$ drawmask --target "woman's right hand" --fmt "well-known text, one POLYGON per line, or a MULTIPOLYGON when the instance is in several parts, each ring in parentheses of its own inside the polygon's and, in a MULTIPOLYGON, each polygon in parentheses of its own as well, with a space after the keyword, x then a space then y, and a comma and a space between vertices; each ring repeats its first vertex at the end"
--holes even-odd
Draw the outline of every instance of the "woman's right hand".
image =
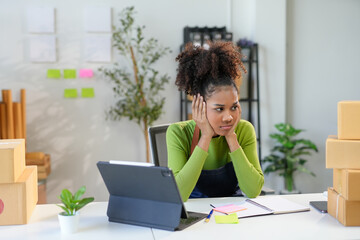
POLYGON ((214 131, 209 122, 207 118, 206 109, 206 103, 203 98, 200 94, 198 94, 193 97, 192 106, 192 115, 193 119, 196 123, 201 131, 201 136, 208 137, 212 138, 214 134, 214 131))

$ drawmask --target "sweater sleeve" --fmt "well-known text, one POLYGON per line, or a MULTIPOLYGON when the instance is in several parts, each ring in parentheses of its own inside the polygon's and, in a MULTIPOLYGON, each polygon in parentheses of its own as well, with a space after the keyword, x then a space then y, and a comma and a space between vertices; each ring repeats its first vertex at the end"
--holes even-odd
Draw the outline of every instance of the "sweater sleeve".
POLYGON ((185 131, 178 124, 173 124, 169 126, 166 134, 166 138, 168 154, 168 164, 169 168, 173 171, 181 196, 184 202, 188 199, 196 184, 201 173, 203 166, 208 155, 208 153, 200 148, 201 147, 196 146, 190 158, 188 156, 190 155, 193 130, 185 131))
POLYGON ((255 131, 253 127, 249 122, 245 121, 241 121, 242 126, 238 135, 238 140, 241 147, 230 153, 230 157, 233 163, 236 175, 238 180, 239 186, 243 193, 245 193, 247 197, 253 198, 258 196, 260 193, 264 183, 264 177, 258 158, 257 151, 257 147, 256 136, 255 131))

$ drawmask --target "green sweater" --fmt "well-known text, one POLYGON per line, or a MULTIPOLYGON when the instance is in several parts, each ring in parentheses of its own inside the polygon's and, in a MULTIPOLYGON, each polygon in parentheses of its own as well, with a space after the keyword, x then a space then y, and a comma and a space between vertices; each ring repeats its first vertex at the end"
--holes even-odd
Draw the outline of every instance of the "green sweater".
POLYGON ((257 144, 255 131, 251 123, 245 120, 241 120, 236 127, 235 130, 240 147, 233 152, 230 152, 227 142, 224 136, 215 137, 211 141, 207 152, 196 146, 190 158, 191 146, 195 123, 192 119, 170 125, 167 131, 166 136, 168 155, 168 166, 172 169, 183 201, 187 201, 198 180, 202 170, 211 170, 219 168, 232 160, 239 186, 242 191, 248 197, 253 198, 260 194, 264 181, 264 177, 259 162, 257 154, 257 144))

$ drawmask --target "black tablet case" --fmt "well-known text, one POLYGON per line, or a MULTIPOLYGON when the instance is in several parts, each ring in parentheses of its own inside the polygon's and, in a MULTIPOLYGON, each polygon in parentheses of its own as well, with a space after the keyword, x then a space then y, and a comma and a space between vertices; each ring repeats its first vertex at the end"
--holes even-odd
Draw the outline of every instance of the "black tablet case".
POLYGON ((179 225, 181 217, 186 218, 187 214, 177 187, 172 171, 165 167, 154 167, 112 164, 99 161, 97 165, 103 179, 110 195, 107 212, 110 221, 156 228, 174 231, 179 225))

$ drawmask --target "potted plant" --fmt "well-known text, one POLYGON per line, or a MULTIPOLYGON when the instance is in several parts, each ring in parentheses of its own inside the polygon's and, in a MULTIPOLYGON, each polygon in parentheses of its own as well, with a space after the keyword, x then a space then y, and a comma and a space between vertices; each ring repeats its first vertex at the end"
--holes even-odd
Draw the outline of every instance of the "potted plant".
POLYGON ((275 125, 276 129, 281 133, 276 133, 270 134, 271 138, 276 140, 276 144, 271 150, 271 154, 263 159, 263 163, 268 163, 264 171, 265 175, 271 172, 278 172, 280 176, 284 177, 285 183, 285 187, 288 193, 295 193, 294 186, 294 181, 293 176, 294 172, 299 171, 307 173, 315 177, 315 174, 307 169, 304 164, 308 161, 302 157, 311 155, 311 151, 317 152, 318 150, 315 144, 309 140, 303 139, 293 139, 304 130, 299 129, 295 129, 291 124, 280 123, 275 125))
POLYGON ((78 211, 86 205, 94 200, 94 198, 93 197, 85 198, 81 199, 81 197, 85 192, 86 188, 83 185, 74 195, 67 189, 63 189, 59 198, 63 204, 63 206, 61 205, 56 205, 58 206, 64 210, 65 211, 58 214, 58 218, 60 223, 61 231, 64 233, 72 233, 77 231, 79 219, 79 215, 78 211))
POLYGON ((153 66, 161 57, 171 52, 168 47, 162 47, 155 38, 145 39, 143 32, 144 26, 135 26, 134 12, 134 7, 127 7, 120 13, 119 18, 120 25, 117 27, 113 26, 113 33, 112 38, 114 43, 113 46, 117 49, 119 54, 129 65, 116 63, 111 66, 102 67, 98 70, 103 73, 105 77, 113 83, 113 90, 116 102, 109 110, 107 114, 107 118, 113 120, 119 120, 126 118, 137 123, 142 129, 146 145, 146 158, 148 163, 150 160, 149 150, 148 127, 160 117, 165 100, 165 98, 160 96, 159 92, 164 89, 165 84, 169 82, 170 77, 167 75, 161 75, 153 66))

